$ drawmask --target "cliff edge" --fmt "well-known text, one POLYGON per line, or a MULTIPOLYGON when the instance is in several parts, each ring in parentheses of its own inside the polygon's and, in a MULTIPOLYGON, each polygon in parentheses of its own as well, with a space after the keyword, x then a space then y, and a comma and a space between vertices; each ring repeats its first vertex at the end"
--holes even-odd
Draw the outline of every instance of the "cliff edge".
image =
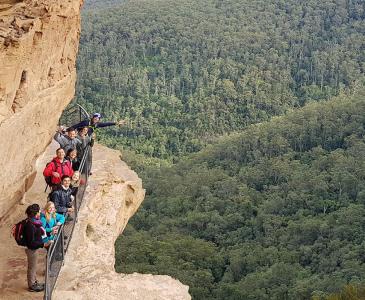
POLYGON ((77 224, 75 226, 73 236, 69 246, 64 265, 59 276, 53 296, 54 299, 70 300, 81 299, 112 299, 147 300, 151 299, 180 300, 191 299, 188 293, 188 287, 168 276, 159 276, 136 274, 129 275, 116 273, 114 267, 115 258, 114 245, 116 239, 126 226, 129 219, 137 210, 144 198, 144 192, 141 179, 120 158, 120 152, 112 150, 100 145, 96 145, 93 150, 93 174, 89 179, 89 184, 80 211, 77 224))

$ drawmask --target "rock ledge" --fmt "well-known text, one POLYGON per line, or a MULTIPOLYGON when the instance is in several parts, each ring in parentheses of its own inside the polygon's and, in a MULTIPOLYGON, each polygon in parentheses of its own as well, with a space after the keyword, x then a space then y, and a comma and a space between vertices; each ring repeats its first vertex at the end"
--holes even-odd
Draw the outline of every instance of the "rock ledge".
POLYGON ((146 300, 153 299, 180 300, 191 299, 186 286, 168 276, 144 275, 135 273, 129 275, 116 273, 114 269, 115 256, 114 245, 116 239, 125 227, 129 219, 137 210, 144 198, 145 191, 142 187, 142 183, 138 176, 125 163, 121 161, 119 152, 96 144, 93 150, 94 161, 93 166, 93 174, 90 178, 89 185, 83 202, 66 257, 64 265, 62 269, 53 294, 54 299, 70 300, 81 299, 105 299, 146 300))

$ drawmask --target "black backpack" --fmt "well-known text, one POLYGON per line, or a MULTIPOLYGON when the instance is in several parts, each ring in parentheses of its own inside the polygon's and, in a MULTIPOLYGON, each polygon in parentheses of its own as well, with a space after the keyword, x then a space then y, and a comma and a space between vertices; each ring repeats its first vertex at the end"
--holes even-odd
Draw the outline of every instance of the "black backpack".
POLYGON ((28 221, 28 219, 25 219, 21 221, 14 225, 13 225, 11 233, 14 238, 16 242, 19 246, 26 246, 26 241, 24 231, 25 226, 28 221))

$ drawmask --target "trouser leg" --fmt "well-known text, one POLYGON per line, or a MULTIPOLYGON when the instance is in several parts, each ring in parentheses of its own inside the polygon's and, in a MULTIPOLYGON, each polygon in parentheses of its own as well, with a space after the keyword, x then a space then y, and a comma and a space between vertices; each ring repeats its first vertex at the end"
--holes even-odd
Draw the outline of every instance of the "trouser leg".
POLYGON ((36 281, 37 260, 37 250, 32 250, 27 248, 25 251, 27 256, 28 266, 27 273, 27 277, 28 287, 31 287, 36 281))

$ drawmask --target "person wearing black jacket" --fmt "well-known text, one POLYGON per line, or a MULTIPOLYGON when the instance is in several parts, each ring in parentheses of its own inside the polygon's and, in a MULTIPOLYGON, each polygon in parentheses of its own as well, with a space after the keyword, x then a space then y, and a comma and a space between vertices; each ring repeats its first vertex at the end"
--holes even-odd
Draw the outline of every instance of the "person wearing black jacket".
POLYGON ((24 227, 24 235, 26 243, 26 247, 25 252, 27 256, 28 265, 27 272, 27 277, 28 287, 29 291, 34 292, 39 292, 44 290, 44 284, 38 283, 36 277, 38 249, 43 248, 48 248, 54 241, 50 241, 45 244, 42 239, 42 236, 46 234, 42 226, 42 222, 40 220, 40 208, 38 204, 32 204, 26 208, 27 220, 24 227))
MULTIPOLYGON (((53 191, 50 195, 50 201, 54 202, 56 210, 57 213, 65 215, 74 211, 74 209, 72 205, 72 201, 74 198, 74 196, 72 196, 72 190, 70 187, 71 180, 70 176, 66 175, 62 177, 62 183, 61 187, 57 190, 53 191)), ((68 217, 66 221, 72 221, 73 219, 72 217, 68 217)))

